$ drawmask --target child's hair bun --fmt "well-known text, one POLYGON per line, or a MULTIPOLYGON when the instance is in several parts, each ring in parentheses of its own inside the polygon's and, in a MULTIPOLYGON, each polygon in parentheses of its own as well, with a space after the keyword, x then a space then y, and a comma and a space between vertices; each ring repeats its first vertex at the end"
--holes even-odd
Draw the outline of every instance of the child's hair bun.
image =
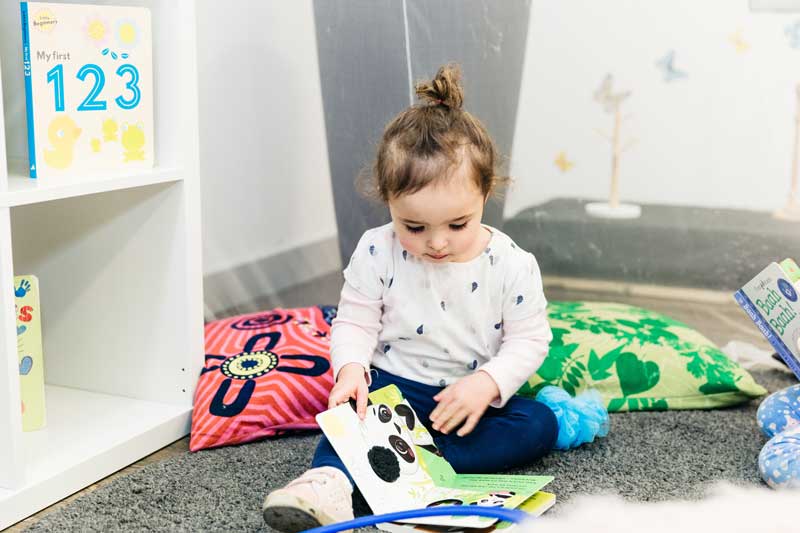
POLYGON ((419 82, 415 87, 417 96, 421 99, 426 100, 432 105, 441 105, 452 109, 461 110, 463 102, 463 90, 460 83, 461 77, 461 72, 460 67, 456 64, 451 63, 440 67, 433 80, 429 82, 419 82))

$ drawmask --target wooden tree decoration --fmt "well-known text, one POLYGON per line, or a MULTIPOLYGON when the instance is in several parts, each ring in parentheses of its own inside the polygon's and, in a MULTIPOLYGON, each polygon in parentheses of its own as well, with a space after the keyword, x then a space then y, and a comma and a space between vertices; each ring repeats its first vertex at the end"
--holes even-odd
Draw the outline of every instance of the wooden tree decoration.
POLYGON ((789 198, 787 204, 781 209, 774 213, 774 217, 786 220, 800 221, 800 198, 798 198, 799 190, 799 185, 798 172, 800 172, 798 159, 800 150, 800 83, 796 87, 797 106, 795 120, 795 140, 793 154, 793 161, 791 175, 791 184, 789 198))
POLYGON ((604 218, 638 218, 642 211, 639 205, 621 203, 619 199, 619 162, 621 154, 628 150, 637 141, 633 138, 621 147, 620 131, 622 123, 631 117, 622 117, 621 106, 622 102, 630 96, 630 91, 612 93, 612 75, 608 74, 599 88, 594 94, 594 99, 603 105, 605 111, 614 115, 614 128, 611 136, 601 131, 597 132, 611 143, 612 149, 611 182, 608 202, 594 202, 586 204, 585 208, 587 213, 592 216, 604 218))

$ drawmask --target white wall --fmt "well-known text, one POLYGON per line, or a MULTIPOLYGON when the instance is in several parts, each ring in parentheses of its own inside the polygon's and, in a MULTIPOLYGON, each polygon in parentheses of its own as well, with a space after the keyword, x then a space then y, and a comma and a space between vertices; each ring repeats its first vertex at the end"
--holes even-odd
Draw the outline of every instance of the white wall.
POLYGON ((612 131, 612 119, 592 97, 607 72, 614 75, 614 91, 633 90, 621 109, 632 116, 623 126, 623 138, 637 137, 639 142, 622 157, 620 171, 622 199, 640 202, 769 210, 782 206, 788 196, 796 109, 795 85, 800 82, 800 49, 791 48, 785 29, 800 20, 800 13, 770 14, 749 12, 747 0, 559 0, 533 0, 518 117, 510 170, 517 183, 506 196, 506 216, 555 197, 584 197, 607 198, 610 172, 610 144, 594 130, 612 131), (666 83, 655 63, 670 50, 675 50, 675 66, 689 75, 684 79, 666 83), (553 162, 562 150, 575 166, 564 174, 553 162), (731 39, 739 31, 750 48, 740 54, 731 39))
MULTIPOLYGON (((221 2, 202 0, 197 5, 201 166, 203 205, 204 270, 207 275, 226 271, 323 240, 336 238, 336 225, 331 191, 312 6, 310 1, 277 1, 241 0, 221 2)), ((339 262, 337 257, 320 259, 339 262)))

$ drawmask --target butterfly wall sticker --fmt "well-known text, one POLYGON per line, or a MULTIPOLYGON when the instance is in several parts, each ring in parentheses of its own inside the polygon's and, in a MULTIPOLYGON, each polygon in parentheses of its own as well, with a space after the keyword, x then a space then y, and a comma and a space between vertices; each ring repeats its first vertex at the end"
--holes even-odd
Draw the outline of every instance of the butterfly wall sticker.
POLYGON ((793 24, 786 26, 784 32, 788 39, 790 47, 797 49, 800 49, 800 21, 793 22, 793 24))
POLYGON ((656 61, 656 67, 661 71, 664 82, 670 82, 688 77, 688 75, 685 71, 677 69, 674 64, 675 62, 675 50, 670 50, 666 55, 656 61))
POLYGON ((612 90, 613 78, 612 74, 607 74, 599 88, 594 93, 594 99, 603 105, 606 112, 613 113, 617 110, 622 102, 630 96, 631 91, 626 91, 614 93, 612 90))

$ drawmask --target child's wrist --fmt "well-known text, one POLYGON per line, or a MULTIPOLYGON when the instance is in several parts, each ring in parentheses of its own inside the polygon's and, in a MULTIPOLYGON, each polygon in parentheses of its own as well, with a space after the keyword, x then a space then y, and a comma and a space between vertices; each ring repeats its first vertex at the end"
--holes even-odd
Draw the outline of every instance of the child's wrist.
POLYGON ((337 382, 344 377, 349 378, 355 378, 361 375, 366 379, 367 370, 365 368, 361 363, 355 362, 351 362, 346 364, 340 368, 336 378, 337 382))
POLYGON ((483 380, 486 384, 487 395, 491 396, 490 397, 488 403, 491 403, 501 398, 501 394, 499 386, 495 380, 490 373, 484 370, 479 370, 475 375, 482 375, 484 379, 483 380))

